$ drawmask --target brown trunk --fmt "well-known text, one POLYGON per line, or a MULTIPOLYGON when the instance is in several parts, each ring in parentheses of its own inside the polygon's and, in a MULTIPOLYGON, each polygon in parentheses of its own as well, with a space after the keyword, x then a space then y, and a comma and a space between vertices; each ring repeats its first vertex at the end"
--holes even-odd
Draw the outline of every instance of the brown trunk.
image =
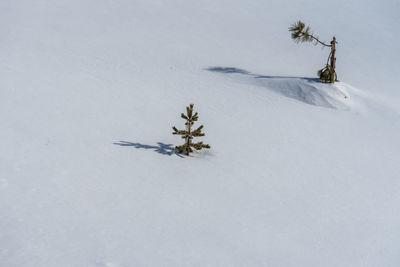
POLYGON ((336 69, 335 71, 336 67, 336 59, 335 55, 336 51, 336 39, 334 36, 333 39, 331 42, 331 56, 330 60, 331 66, 335 74, 335 80, 337 80, 336 69))
POLYGON ((186 142, 187 146, 186 151, 186 155, 188 155, 189 157, 190 144, 191 128, 191 122, 189 119, 188 124, 188 136, 186 142))

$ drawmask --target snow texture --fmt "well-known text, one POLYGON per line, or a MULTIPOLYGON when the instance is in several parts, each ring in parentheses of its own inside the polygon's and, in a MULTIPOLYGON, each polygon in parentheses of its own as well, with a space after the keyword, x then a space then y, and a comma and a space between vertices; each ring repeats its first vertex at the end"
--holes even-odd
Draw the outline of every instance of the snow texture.
POLYGON ((170 0, 1 0, 0 5, 0 265, 7 267, 55 267, 210 266, 255 266, 396 267, 400 265, 400 137, 399 44, 400 5, 398 0, 335 1, 332 13, 332 2, 311 0, 253 0, 170 0), (329 41, 334 34, 337 39, 337 67, 339 82, 333 85, 319 83, 314 77, 326 61, 329 51, 309 44, 296 44, 290 38, 288 26, 299 19, 305 21, 322 40, 329 41), (181 143, 181 138, 172 135, 172 126, 183 127, 184 122, 179 116, 189 103, 194 103, 206 135, 200 139, 211 145, 212 149, 194 153, 189 158, 175 153, 174 146, 181 143))

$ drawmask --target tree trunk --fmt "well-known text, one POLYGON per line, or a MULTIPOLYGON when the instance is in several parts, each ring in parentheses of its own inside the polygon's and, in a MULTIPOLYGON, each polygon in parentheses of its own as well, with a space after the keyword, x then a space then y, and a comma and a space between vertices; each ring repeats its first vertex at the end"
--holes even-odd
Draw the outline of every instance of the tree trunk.
POLYGON ((331 66, 335 76, 335 81, 337 81, 336 68, 336 59, 335 55, 336 51, 336 39, 334 36, 333 39, 331 42, 331 56, 330 60, 331 66))
POLYGON ((190 144, 191 128, 191 122, 189 119, 188 124, 188 135, 186 143, 186 155, 189 156, 190 144))

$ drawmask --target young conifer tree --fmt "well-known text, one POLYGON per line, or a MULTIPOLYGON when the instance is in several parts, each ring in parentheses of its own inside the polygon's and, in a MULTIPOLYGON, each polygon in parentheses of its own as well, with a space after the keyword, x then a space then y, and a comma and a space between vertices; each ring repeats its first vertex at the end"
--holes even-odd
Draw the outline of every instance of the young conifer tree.
POLYGON ((196 137, 204 136, 205 134, 201 132, 203 125, 199 126, 197 129, 193 130, 192 127, 194 122, 198 120, 198 114, 197 112, 193 114, 193 104, 191 104, 186 108, 187 114, 181 113, 181 117, 186 120, 186 130, 178 130, 174 125, 173 130, 174 130, 173 134, 181 135, 182 138, 185 139, 185 143, 180 146, 176 146, 176 150, 177 148, 180 153, 186 152, 186 155, 189 155, 189 153, 193 152, 192 148, 199 150, 203 148, 210 148, 210 145, 206 144, 202 142, 193 143, 192 140, 195 136, 196 137))
POLYGON ((318 71, 318 75, 321 81, 326 82, 333 83, 337 81, 336 66, 336 59, 335 55, 336 51, 336 46, 337 42, 335 37, 333 37, 332 41, 328 44, 319 40, 318 36, 315 36, 311 31, 310 27, 305 25, 302 21, 298 21, 289 27, 289 31, 291 32, 291 36, 294 41, 298 43, 303 42, 315 42, 315 45, 321 44, 324 47, 330 47, 331 51, 327 61, 326 66, 322 69, 318 71))

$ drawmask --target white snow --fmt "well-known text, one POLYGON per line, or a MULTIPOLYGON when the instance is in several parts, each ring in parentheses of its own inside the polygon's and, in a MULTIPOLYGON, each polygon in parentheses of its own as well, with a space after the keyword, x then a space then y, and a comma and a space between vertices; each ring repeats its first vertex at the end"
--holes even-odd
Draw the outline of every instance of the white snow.
POLYGON ((400 266, 400 138, 400 111, 398 34, 400 3, 396 0, 374 1, 354 1, 278 0, 266 1, 212 0, 36 0, 1 0, 0 9, 0 267, 39 267, 222 266, 374 266, 400 266), (338 82, 333 85, 319 83, 315 80, 316 72, 326 61, 329 51, 309 44, 296 44, 291 40, 287 27, 298 19, 304 20, 325 41, 335 35, 338 41, 337 54, 338 82), (174 154, 172 148, 182 140, 172 134, 172 126, 185 127, 180 115, 189 103, 194 103, 206 136, 200 139, 213 147, 187 157, 174 154))

